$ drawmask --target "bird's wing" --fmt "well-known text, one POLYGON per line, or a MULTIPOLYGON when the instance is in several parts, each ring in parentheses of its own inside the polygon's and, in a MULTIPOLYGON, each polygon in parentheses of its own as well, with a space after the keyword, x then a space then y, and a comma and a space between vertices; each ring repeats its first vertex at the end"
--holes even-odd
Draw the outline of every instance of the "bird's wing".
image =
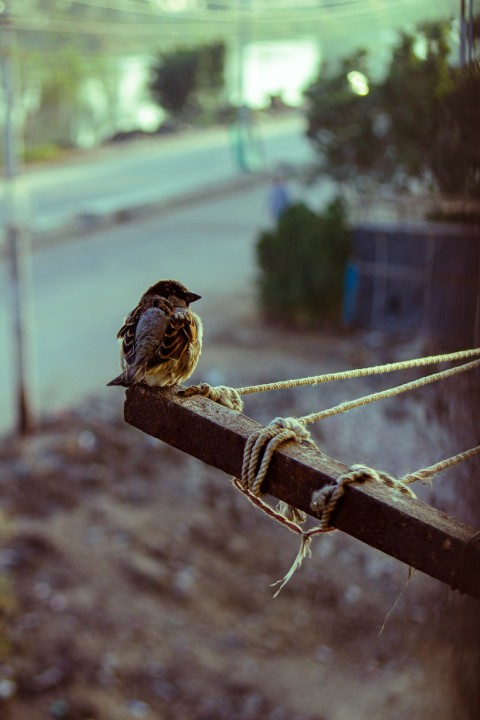
POLYGON ((172 305, 166 299, 158 297, 152 297, 142 298, 136 307, 129 313, 117 334, 117 338, 122 340, 122 355, 124 360, 127 365, 131 365, 136 361, 137 349, 142 342, 145 333, 153 332, 156 339, 155 348, 162 340, 168 325, 168 318, 172 315, 173 309, 172 305))
POLYGON ((196 343, 198 338, 198 329, 196 320, 194 314, 188 309, 184 308, 175 310, 170 319, 164 335, 163 339, 156 352, 156 359, 157 363, 165 362, 169 360, 180 358, 191 343, 196 343))

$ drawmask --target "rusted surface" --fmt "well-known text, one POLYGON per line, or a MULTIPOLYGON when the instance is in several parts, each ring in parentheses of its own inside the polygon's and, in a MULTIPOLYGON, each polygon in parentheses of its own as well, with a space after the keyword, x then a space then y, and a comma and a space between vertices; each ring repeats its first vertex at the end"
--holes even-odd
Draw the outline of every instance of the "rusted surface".
MULTIPOLYGON (((474 529, 421 502, 391 491, 384 487, 370 483, 360 486, 350 485, 332 517, 332 524, 339 529, 451 586, 455 577, 455 586, 461 591, 480 599, 480 543, 467 544, 475 533, 474 529)), ((128 423, 161 440, 231 475, 240 476, 246 439, 261 426, 249 417, 234 412, 202 397, 182 398, 176 389, 163 391, 140 385, 127 390, 124 418, 128 423)), ((315 517, 310 508, 312 492, 333 481, 348 469, 342 463, 299 443, 289 443, 274 454, 268 471, 264 491, 275 497, 289 503, 315 517)))

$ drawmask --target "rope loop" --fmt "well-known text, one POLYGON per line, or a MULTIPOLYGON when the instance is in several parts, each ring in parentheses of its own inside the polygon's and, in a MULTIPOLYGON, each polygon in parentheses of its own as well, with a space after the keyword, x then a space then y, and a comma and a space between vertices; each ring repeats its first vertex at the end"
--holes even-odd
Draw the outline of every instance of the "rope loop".
POLYGON ((272 456, 277 447, 288 441, 307 442, 314 445, 311 435, 303 423, 292 417, 287 418, 277 417, 266 426, 261 428, 250 435, 245 446, 242 469, 241 481, 244 488, 249 490, 253 495, 261 496, 261 486, 264 480, 272 456))
MULTIPOLYGON (((233 479, 234 486, 264 512, 302 537, 301 546, 292 567, 280 583, 279 592, 311 553, 310 546, 314 535, 336 530, 330 519, 349 484, 373 481, 409 497, 417 497, 407 486, 416 481, 428 482, 438 473, 480 453, 480 445, 398 479, 385 472, 360 464, 353 465, 332 484, 327 485, 312 493, 310 507, 320 518, 319 526, 303 531, 298 524, 306 521, 306 513, 281 500, 275 511, 261 499, 262 488, 272 456, 279 446, 290 441, 303 442, 319 450, 306 426, 313 423, 383 399, 391 398, 434 382, 450 378, 473 369, 480 368, 480 358, 470 362, 422 377, 412 381, 358 398, 299 418, 287 417, 278 417, 248 436, 244 451, 241 479, 233 479)), ((224 386, 213 387, 204 382, 179 391, 179 395, 189 397, 198 394, 240 413, 243 408, 242 395, 273 390, 278 390, 385 373, 432 364, 480 356, 480 347, 447 354, 420 358, 383 365, 253 386, 235 388, 224 386)), ((465 548, 452 579, 452 587, 456 586, 463 572, 465 548)), ((480 540, 480 531, 472 537, 467 547, 480 540)))
MULTIPOLYGON (((261 497, 262 493, 261 489, 273 454, 279 446, 289 441, 306 442, 316 447, 310 433, 302 422, 292 417, 285 418, 277 417, 266 426, 261 428, 250 435, 245 446, 242 469, 241 482, 242 487, 257 497, 261 497)), ((283 502, 278 505, 278 510, 288 518, 298 522, 304 522, 306 518, 306 513, 283 502)))
POLYGON ((384 471, 380 471, 362 464, 355 464, 350 467, 349 471, 339 477, 334 484, 327 485, 320 489, 312 493, 311 504, 311 509, 321 515, 319 527, 324 531, 336 529, 330 523, 330 519, 335 509, 340 498, 345 494, 347 486, 354 483, 362 483, 368 481, 373 481, 381 483, 390 488, 407 496, 415 498, 417 496, 402 481, 398 480, 384 471))
POLYGON ((306 441, 313 444, 310 431, 308 431, 304 423, 299 419, 292 417, 282 418, 284 417, 277 417, 269 423, 268 427, 277 427, 283 429, 289 430, 294 433, 296 438, 299 441, 306 441))

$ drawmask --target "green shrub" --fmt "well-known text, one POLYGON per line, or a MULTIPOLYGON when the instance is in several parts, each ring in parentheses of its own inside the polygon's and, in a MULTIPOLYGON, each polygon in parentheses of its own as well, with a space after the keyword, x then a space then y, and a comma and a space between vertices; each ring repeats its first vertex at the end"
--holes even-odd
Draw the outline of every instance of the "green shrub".
POLYGON ((171 51, 158 53, 151 68, 150 92, 152 97, 173 119, 190 121, 202 119, 212 121, 220 100, 224 87, 224 72, 226 48, 224 42, 214 42, 193 47, 181 47, 171 51))
POLYGON ((262 232, 258 238, 256 248, 259 270, 259 288, 261 305, 269 317, 300 326, 312 326, 321 321, 338 321, 343 289, 344 272, 350 249, 350 237, 343 200, 337 198, 328 205, 322 213, 317 213, 303 203, 293 204, 284 211, 274 229, 262 232))

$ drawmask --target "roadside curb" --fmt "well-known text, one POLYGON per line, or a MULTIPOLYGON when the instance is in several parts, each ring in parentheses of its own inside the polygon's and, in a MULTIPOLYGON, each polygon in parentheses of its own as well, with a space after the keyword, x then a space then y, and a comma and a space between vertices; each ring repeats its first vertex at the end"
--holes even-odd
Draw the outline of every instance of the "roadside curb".
MULTIPOLYGON (((132 222, 138 219, 175 211, 185 207, 219 199, 236 193, 245 191, 265 183, 269 176, 268 172, 261 171, 253 173, 246 173, 226 180, 213 183, 173 197, 151 201, 130 206, 118 206, 104 213, 92 211, 74 215, 52 228, 31 230, 31 239, 32 253, 41 250, 78 238, 87 237, 97 232, 105 230, 120 224, 132 222)), ((0 261, 5 261, 7 254, 6 246, 0 246, 0 261)))
POLYGON ((33 250, 42 249, 58 243, 78 237, 87 236, 99 231, 107 229, 116 225, 131 222, 141 218, 174 211, 193 204, 198 204, 223 197, 252 188, 265 182, 268 176, 267 172, 240 175, 226 181, 218 182, 169 198, 127 206, 119 206, 105 213, 86 212, 74 216, 65 223, 52 230, 46 231, 37 231, 32 233, 33 243, 33 250))

